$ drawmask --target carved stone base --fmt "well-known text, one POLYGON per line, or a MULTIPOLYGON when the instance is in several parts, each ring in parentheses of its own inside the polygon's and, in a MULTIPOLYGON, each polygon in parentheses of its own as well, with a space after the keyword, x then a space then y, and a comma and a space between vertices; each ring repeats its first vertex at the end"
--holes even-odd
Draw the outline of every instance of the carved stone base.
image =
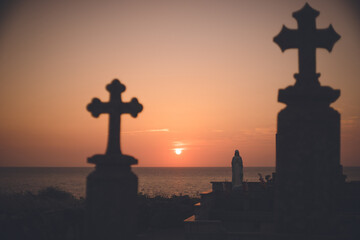
MULTIPOLYGON (((136 209, 138 182, 137 176, 131 171, 130 164, 116 164, 109 160, 108 164, 101 164, 101 161, 97 162, 96 169, 88 175, 87 179, 86 200, 86 225, 87 239, 104 239, 108 240, 115 239, 135 239, 136 215, 136 209)), ((127 160, 131 162, 138 162, 134 158, 127 156, 127 160)), ((95 160, 99 160, 97 157, 95 160)))
POLYGON ((276 138, 276 179, 275 184, 276 188, 275 209, 276 220, 278 232, 283 233, 328 233, 335 230, 335 224, 334 214, 337 190, 339 186, 344 179, 342 173, 342 168, 340 164, 340 114, 332 108, 323 104, 318 104, 315 100, 313 104, 290 104, 278 114, 278 126, 276 138))

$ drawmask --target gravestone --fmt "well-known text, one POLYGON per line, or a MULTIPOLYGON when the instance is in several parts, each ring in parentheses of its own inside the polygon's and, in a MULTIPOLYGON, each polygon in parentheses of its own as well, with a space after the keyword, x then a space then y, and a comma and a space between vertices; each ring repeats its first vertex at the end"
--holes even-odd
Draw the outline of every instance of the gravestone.
POLYGON ((136 214, 136 207, 138 183, 137 177, 131 170, 131 165, 137 164, 137 160, 131 156, 123 155, 120 148, 120 120, 121 114, 130 113, 134 118, 143 108, 136 98, 133 98, 130 103, 123 103, 121 97, 121 93, 125 91, 125 86, 116 79, 105 87, 110 94, 110 101, 105 103, 96 98, 87 106, 87 110, 96 118, 103 113, 109 113, 109 128, 107 149, 105 154, 97 154, 87 159, 89 163, 95 164, 95 170, 88 175, 86 189, 86 227, 87 239, 135 239, 136 214))
POLYGON ((340 183, 344 180, 340 163, 340 114, 330 106, 340 95, 340 90, 335 90, 327 86, 321 86, 319 80, 320 74, 316 72, 316 48, 325 48, 330 52, 340 36, 336 33, 331 25, 325 29, 317 29, 315 19, 320 14, 306 3, 303 8, 292 14, 298 24, 298 29, 289 29, 284 26, 279 34, 274 38, 274 42, 278 44, 282 51, 293 48, 297 48, 299 57, 299 73, 294 75, 296 81, 295 85, 279 90, 278 101, 288 105, 278 113, 278 119, 276 139, 276 169, 275 192, 275 215, 277 231, 281 233, 291 233, 314 234, 331 233, 334 229, 335 222, 334 217, 336 194, 340 183))

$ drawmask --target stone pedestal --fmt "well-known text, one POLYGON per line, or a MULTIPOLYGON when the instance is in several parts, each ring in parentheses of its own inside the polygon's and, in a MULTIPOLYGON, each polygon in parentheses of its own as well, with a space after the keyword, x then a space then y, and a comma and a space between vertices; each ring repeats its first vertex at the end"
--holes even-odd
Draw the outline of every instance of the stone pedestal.
POLYGON ((88 160, 89 163, 95 163, 96 167, 94 171, 87 176, 86 197, 86 225, 87 239, 117 240, 122 239, 127 240, 135 239, 136 223, 136 209, 138 182, 138 178, 131 170, 131 164, 136 164, 137 160, 129 156, 121 155, 116 156, 96 155, 88 160))
POLYGON ((341 91, 319 86, 310 90, 292 87, 279 91, 279 101, 287 104, 286 108, 279 112, 276 139, 276 177, 275 210, 278 233, 329 233, 335 229, 334 214, 337 190, 340 183, 343 179, 340 161, 340 114, 328 105, 339 97, 341 91))

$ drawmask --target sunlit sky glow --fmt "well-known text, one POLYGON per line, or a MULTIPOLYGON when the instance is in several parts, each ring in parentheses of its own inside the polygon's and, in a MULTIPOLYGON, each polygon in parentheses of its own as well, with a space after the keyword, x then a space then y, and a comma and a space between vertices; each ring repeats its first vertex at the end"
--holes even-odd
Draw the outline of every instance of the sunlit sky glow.
MULTIPOLYGON (((17 1, 13 4, 4 5, 0 20, 0 166, 92 166, 86 163, 86 157, 105 152, 108 126, 108 116, 102 115, 95 120, 86 110, 86 106, 94 96, 106 102, 109 97, 104 86, 117 77, 127 88, 122 97, 125 102, 136 96, 145 109, 135 119, 128 115, 122 117, 121 146, 123 153, 136 157, 141 167, 154 166, 184 167, 201 166, 229 166, 235 149, 239 149, 245 166, 275 166, 275 138, 277 113, 286 105, 277 102, 278 89, 294 84, 293 74, 298 71, 297 50, 287 50, 284 54, 272 40, 279 32, 283 24, 290 28, 298 28, 291 12, 298 10, 306 3, 302 0, 254 1, 229 0, 135 1, 107 1, 34 0, 30 1, 17 1), (183 149, 181 155, 175 154, 175 149, 183 149)), ((360 165, 360 23, 359 1, 347 0, 309 0, 309 4, 320 12, 317 22, 317 28, 325 28, 332 24, 341 37, 330 53, 323 49, 317 50, 317 71, 321 73, 320 83, 341 90, 341 97, 332 106, 341 113, 341 163, 346 166, 360 165)))

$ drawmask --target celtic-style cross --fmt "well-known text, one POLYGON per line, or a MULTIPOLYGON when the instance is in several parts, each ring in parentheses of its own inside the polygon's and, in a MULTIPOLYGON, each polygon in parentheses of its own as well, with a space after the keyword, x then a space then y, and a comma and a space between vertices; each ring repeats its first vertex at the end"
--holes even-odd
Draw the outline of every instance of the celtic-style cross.
POLYGON ((335 32, 331 24, 327 29, 316 29, 316 24, 315 20, 319 13, 320 12, 312 8, 306 3, 302 9, 293 13, 293 16, 296 20, 298 24, 298 30, 290 29, 283 25, 282 29, 278 35, 274 38, 274 42, 278 44, 282 51, 292 48, 299 48, 299 73, 294 75, 297 81, 295 85, 305 87, 319 86, 318 77, 321 75, 316 73, 316 48, 326 48, 330 53, 336 41, 340 39, 340 35, 335 32))
POLYGON ((106 153, 106 155, 122 155, 120 148, 120 120, 121 114, 126 113, 130 113, 132 117, 137 117, 138 113, 142 111, 143 107, 136 98, 132 98, 131 102, 127 103, 122 102, 121 93, 125 91, 126 87, 122 84, 116 79, 106 86, 106 90, 110 92, 110 102, 102 102, 97 98, 93 98, 92 102, 87 105, 87 109, 93 116, 97 118, 100 114, 105 113, 109 113, 109 126, 108 143, 106 153))

